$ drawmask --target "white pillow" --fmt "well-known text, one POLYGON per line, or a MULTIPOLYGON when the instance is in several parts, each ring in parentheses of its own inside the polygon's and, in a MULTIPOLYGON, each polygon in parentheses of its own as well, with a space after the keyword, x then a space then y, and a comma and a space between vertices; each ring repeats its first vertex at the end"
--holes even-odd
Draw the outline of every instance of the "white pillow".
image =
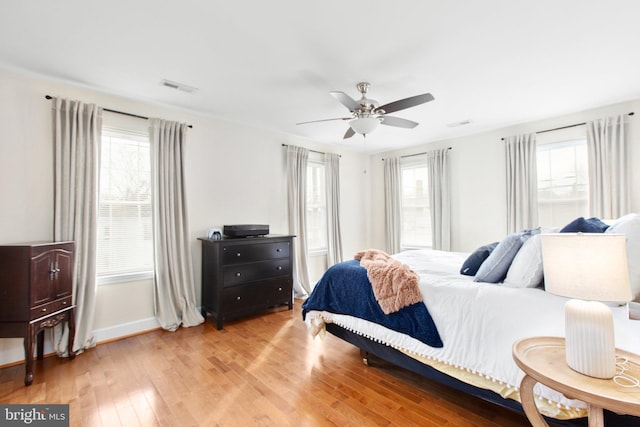
POLYGON ((628 263, 630 284, 633 298, 635 299, 640 297, 640 214, 633 213, 624 216, 620 218, 611 226, 604 233, 623 234, 627 236, 627 243, 626 247, 628 263))
POLYGON ((504 286, 515 288, 534 288, 542 284, 543 276, 542 252, 541 245, 541 238, 540 234, 536 234, 526 241, 516 255, 509 269, 506 277, 504 281, 504 286))

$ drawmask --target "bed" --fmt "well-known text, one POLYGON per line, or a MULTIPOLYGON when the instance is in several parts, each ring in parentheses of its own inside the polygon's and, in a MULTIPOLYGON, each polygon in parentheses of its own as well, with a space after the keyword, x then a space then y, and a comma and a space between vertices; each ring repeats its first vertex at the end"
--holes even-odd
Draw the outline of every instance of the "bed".
MULTIPOLYGON (((361 283, 363 273, 366 283, 367 271, 355 259, 337 264, 328 270, 303 305, 303 318, 312 334, 322 336, 326 331, 353 344, 361 349, 419 374, 500 405, 522 411, 519 401, 519 384, 524 375, 512 359, 512 344, 519 339, 534 336, 564 336, 564 305, 567 299, 545 292, 543 284, 532 286, 541 273, 541 262, 529 260, 538 256, 540 247, 525 241, 511 261, 506 278, 498 283, 476 282, 476 276, 460 274, 461 268, 474 254, 428 250, 413 250, 396 254, 391 257, 407 266, 419 276, 418 286, 424 302, 405 307, 387 317, 391 317, 415 306, 423 306, 428 318, 421 317, 416 324, 405 325, 400 333, 395 326, 382 323, 379 317, 352 311, 353 301, 367 310, 377 311, 371 302, 371 284, 361 283), (427 328, 427 333, 417 334, 415 329, 427 328), (524 287, 517 280, 529 282, 524 287)), ((586 405, 582 402, 570 399, 538 383, 534 390, 540 412, 558 424, 585 425, 586 405)), ((630 320, 627 306, 612 306, 616 333, 616 346, 640 355, 640 321, 630 320)), ((612 226, 609 231, 628 235, 628 255, 631 259, 640 255, 635 252, 633 231, 637 228, 640 244, 640 215, 635 215, 632 227, 612 226)), ((617 426, 640 425, 639 418, 606 413, 608 425, 617 426)), ((424 316, 421 310, 416 316, 424 316)))

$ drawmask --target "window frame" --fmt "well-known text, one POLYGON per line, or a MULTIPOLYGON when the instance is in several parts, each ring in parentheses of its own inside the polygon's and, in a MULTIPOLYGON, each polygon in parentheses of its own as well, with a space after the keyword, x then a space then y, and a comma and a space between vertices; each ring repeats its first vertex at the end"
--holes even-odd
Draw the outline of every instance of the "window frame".
MULTIPOLYGON (((540 196, 541 191, 540 182, 540 153, 546 151, 560 150, 564 148, 581 146, 583 151, 582 154, 586 159, 586 176, 582 177, 585 183, 583 185, 586 190, 586 198, 566 198, 566 204, 572 204, 577 207, 578 203, 586 205, 584 212, 571 214, 572 217, 579 216, 589 216, 589 171, 588 152, 586 135, 573 135, 570 137, 550 139, 543 142, 536 142, 536 148, 537 180, 536 184, 537 190, 537 205, 539 221, 540 225, 547 227, 556 227, 561 226, 571 220, 571 218, 567 218, 558 224, 542 224, 543 216, 541 213, 541 206, 545 205, 552 205, 554 202, 559 203, 563 200, 558 198, 557 201, 547 202, 541 202, 542 198, 540 196)), ((576 164, 573 169, 574 175, 576 181, 574 186, 580 185, 579 169, 576 164)), ((550 186, 549 189, 558 188, 560 186, 550 186)), ((554 215, 550 215, 552 220, 554 215)))
MULTIPOLYGON (((310 167, 315 167, 322 168, 323 172, 323 176, 325 179, 321 180, 322 189, 323 196, 320 204, 323 208, 324 215, 321 216, 324 223, 324 247, 310 248, 310 240, 307 238, 307 250, 308 256, 322 256, 327 255, 328 251, 327 209, 326 192, 326 167, 323 156, 311 153, 307 162, 307 174, 310 167)), ((306 231, 309 236, 309 208, 306 202, 306 210, 305 214, 307 217, 307 229, 306 231)), ((307 203, 309 194, 309 181, 308 179, 309 175, 307 175, 307 189, 306 187, 307 197, 307 203)))
POLYGON ((401 158, 400 163, 400 190, 399 188, 401 218, 400 219, 400 251, 420 249, 432 249, 432 239, 433 231, 431 227, 430 212, 430 184, 428 178, 428 164, 424 155, 418 155, 405 158, 401 158), (427 174, 426 180, 423 186, 423 193, 427 201, 428 225, 429 225, 426 245, 415 244, 405 244, 404 221, 404 207, 405 203, 404 184, 404 171, 408 169, 417 169, 419 168, 424 168, 427 174))
MULTIPOLYGON (((96 268, 96 281, 97 285, 104 285, 121 283, 153 279, 154 275, 154 256, 152 251, 151 258, 152 266, 148 269, 141 269, 137 271, 122 272, 111 274, 104 274, 100 275, 96 268)), ((151 168, 151 142, 148 128, 142 128, 139 126, 116 125, 104 123, 100 133, 103 138, 105 134, 111 132, 116 135, 120 135, 124 136, 128 135, 134 137, 131 139, 141 138, 145 140, 144 142, 148 144, 149 154, 149 186, 152 181, 151 168)), ((153 219, 152 190, 150 187, 149 192, 150 199, 149 204, 152 216, 151 223, 153 225, 153 219)), ((99 210, 102 201, 100 193, 97 206, 99 210)), ((152 250, 153 252, 153 231, 151 228, 151 234, 152 250)), ((98 211, 98 227, 100 227, 100 214, 98 211)), ((102 176, 102 163, 101 161, 100 173, 102 176)))

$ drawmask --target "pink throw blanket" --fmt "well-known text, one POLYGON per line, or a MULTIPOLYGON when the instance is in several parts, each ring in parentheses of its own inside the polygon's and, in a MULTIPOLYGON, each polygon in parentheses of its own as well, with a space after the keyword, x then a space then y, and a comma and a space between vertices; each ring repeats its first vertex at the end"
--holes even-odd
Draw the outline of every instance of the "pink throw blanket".
POLYGON ((355 254, 353 259, 360 260, 361 265, 367 270, 367 275, 371 283, 375 298, 386 315, 397 311, 404 307, 423 301, 422 295, 418 287, 419 279, 418 275, 405 264, 391 257, 383 251, 375 249, 369 249, 355 254))

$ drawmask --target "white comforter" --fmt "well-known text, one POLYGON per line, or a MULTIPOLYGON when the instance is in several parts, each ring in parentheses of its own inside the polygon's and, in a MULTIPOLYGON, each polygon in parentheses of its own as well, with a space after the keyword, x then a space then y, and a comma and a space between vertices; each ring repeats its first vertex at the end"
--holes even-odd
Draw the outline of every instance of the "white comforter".
MULTIPOLYGON (((524 374, 519 370, 512 357, 512 344, 519 339, 534 336, 564 336, 564 305, 567 299, 550 294, 541 289, 529 289, 509 288, 502 285, 474 282, 472 277, 460 275, 458 270, 469 254, 427 250, 402 252, 394 256, 408 265, 421 276, 420 287, 426 305, 434 320, 444 344, 442 348, 433 348, 405 335, 396 333, 378 325, 354 317, 322 312, 310 312, 306 319, 311 329, 321 321, 333 322, 350 330, 396 348, 460 368, 517 389, 524 374)), ((640 321, 629 320, 626 306, 612 308, 616 333, 616 347, 635 353, 640 355, 640 321)), ((571 408, 585 408, 582 402, 566 399, 563 395, 538 384, 535 392, 552 403, 571 408)))

